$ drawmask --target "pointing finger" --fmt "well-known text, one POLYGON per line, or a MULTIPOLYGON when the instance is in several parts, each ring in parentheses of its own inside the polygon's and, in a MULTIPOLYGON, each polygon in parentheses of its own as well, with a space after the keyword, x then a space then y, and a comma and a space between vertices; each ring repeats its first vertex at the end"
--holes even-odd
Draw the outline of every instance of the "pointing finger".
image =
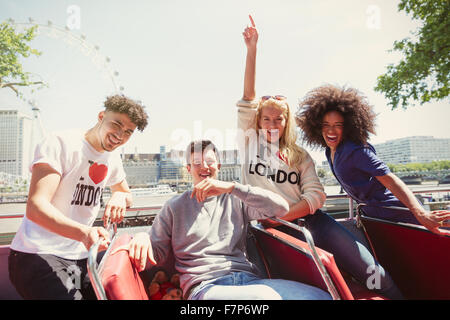
POLYGON ((251 15, 249 15, 249 18, 253 27, 256 27, 255 23, 251 15))

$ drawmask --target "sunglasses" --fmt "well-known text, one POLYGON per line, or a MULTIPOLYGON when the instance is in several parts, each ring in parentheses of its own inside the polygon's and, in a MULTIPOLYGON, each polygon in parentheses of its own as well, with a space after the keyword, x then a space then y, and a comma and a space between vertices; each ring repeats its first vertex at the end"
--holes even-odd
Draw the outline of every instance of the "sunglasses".
POLYGON ((284 100, 288 98, 282 95, 278 95, 272 96, 266 95, 268 96, 263 96, 261 97, 261 101, 265 101, 271 98, 272 98, 276 100, 281 100, 279 101, 284 100))

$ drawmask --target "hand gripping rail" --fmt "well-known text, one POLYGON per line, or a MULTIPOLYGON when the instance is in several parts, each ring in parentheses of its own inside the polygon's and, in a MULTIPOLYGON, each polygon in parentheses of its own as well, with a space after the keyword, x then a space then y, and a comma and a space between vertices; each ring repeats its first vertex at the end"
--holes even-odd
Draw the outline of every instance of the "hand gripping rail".
MULTIPOLYGON (((97 263, 98 250, 102 239, 100 239, 90 247, 88 254, 87 267, 88 275, 98 300, 108 300, 101 280, 101 276, 102 262, 99 267, 97 263)), ((107 224, 107 231, 112 225, 112 233, 110 230, 111 238, 111 243, 105 254, 107 256, 117 233, 117 224, 115 223, 111 225, 107 224)))
POLYGON ((323 280, 327 287, 330 294, 334 300, 341 300, 341 297, 325 267, 320 259, 315 246, 314 241, 311 234, 308 229, 304 225, 304 221, 300 219, 298 221, 298 225, 278 218, 268 218, 271 220, 282 224, 286 226, 296 230, 302 232, 305 237, 307 243, 313 260, 317 267, 321 275, 323 280))

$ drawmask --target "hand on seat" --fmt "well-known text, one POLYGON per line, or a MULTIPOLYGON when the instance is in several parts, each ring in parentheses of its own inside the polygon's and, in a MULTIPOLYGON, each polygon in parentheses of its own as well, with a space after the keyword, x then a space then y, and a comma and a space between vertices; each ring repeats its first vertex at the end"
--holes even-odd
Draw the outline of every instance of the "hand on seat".
POLYGON ((450 227, 450 211, 446 210, 438 210, 436 211, 430 211, 432 212, 425 211, 421 214, 416 214, 417 220, 430 231, 436 234, 443 235, 450 235, 450 230, 438 229, 444 227, 450 227))
POLYGON ((139 272, 144 270, 148 259, 154 265, 156 265, 150 240, 148 233, 142 232, 135 235, 128 245, 129 255, 130 259, 133 263, 139 272))

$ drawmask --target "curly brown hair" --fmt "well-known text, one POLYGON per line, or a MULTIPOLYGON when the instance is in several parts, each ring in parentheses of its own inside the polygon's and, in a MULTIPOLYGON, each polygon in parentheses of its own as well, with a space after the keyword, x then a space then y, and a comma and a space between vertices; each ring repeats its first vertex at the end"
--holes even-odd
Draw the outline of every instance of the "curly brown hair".
POLYGON ((298 125, 303 131, 302 136, 306 144, 314 148, 323 147, 327 146, 322 135, 322 121, 325 114, 331 111, 338 111, 344 118, 344 125, 343 140, 350 140, 359 144, 365 144, 369 137, 369 133, 375 134, 375 121, 376 115, 364 96, 358 90, 351 88, 342 88, 332 85, 324 85, 310 91, 300 103, 296 115, 296 120, 298 125))
POLYGON ((105 111, 110 111, 125 114, 129 117, 132 122, 137 126, 138 130, 142 132, 148 124, 148 116, 144 110, 145 106, 141 105, 140 103, 129 98, 123 95, 115 95, 107 97, 105 104, 104 102, 105 111))

